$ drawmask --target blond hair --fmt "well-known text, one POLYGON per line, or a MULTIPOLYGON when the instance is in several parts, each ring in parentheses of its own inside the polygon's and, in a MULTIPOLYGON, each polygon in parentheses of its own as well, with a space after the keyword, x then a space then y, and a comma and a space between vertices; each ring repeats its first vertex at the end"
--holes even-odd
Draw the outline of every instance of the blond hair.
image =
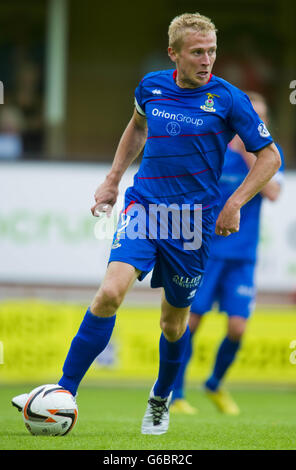
POLYGON ((196 32, 200 32, 204 34, 211 32, 218 32, 214 24, 211 19, 198 13, 185 13, 174 18, 171 22, 169 26, 168 32, 169 40, 169 46, 176 50, 180 50, 182 43, 182 39, 184 34, 184 30, 192 30, 196 32))

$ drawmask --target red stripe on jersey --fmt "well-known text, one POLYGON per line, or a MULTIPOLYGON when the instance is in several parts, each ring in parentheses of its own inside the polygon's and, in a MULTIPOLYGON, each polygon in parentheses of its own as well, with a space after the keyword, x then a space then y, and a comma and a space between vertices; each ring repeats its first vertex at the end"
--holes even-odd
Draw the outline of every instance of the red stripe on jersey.
POLYGON ((218 135, 224 132, 224 130, 223 130, 216 133, 212 132, 199 134, 182 134, 174 136, 167 135, 155 136, 150 136, 146 139, 156 138, 173 137, 182 137, 199 136, 214 135, 218 135))
POLYGON ((135 200, 136 201, 131 201, 124 211, 123 212, 125 215, 137 201, 135 200))

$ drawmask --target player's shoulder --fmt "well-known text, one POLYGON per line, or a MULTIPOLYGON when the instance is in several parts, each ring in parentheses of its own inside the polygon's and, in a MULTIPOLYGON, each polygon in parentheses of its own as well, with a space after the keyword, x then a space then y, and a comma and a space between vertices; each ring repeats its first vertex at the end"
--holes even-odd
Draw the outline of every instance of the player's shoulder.
POLYGON ((230 101, 233 102, 234 100, 241 99, 246 99, 249 101, 247 94, 236 86, 222 78, 217 76, 213 76, 212 82, 213 86, 215 86, 220 89, 220 92, 229 97, 230 101))
POLYGON ((240 94, 245 95, 245 93, 240 89, 236 86, 222 78, 215 75, 216 76, 213 76, 214 81, 223 88, 224 88, 225 92, 227 92, 231 94, 240 94))
POLYGON ((250 101, 246 93, 238 88, 238 87, 220 77, 213 75, 211 80, 208 85, 213 89, 213 93, 217 94, 221 98, 227 103, 229 108, 231 109, 239 103, 242 105, 246 105, 250 101))

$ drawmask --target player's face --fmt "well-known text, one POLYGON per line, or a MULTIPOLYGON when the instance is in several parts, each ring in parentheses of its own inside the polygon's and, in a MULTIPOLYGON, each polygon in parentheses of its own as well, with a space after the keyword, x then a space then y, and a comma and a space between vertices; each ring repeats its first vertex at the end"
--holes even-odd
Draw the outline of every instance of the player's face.
POLYGON ((189 88, 194 88, 199 87, 207 83, 210 77, 211 71, 216 58, 217 42, 216 33, 214 32, 204 33, 187 31, 184 35, 181 47, 177 52, 170 47, 168 49, 169 57, 176 63, 177 71, 177 83, 180 87, 189 88))

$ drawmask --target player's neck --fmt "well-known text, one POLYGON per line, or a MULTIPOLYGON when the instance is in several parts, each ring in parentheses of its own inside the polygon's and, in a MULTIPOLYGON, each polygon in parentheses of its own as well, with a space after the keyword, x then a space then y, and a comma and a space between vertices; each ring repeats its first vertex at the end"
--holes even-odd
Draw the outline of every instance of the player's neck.
POLYGON ((199 88, 202 85, 198 85, 194 83, 187 79, 180 80, 177 76, 176 83, 180 88, 191 89, 199 88))

